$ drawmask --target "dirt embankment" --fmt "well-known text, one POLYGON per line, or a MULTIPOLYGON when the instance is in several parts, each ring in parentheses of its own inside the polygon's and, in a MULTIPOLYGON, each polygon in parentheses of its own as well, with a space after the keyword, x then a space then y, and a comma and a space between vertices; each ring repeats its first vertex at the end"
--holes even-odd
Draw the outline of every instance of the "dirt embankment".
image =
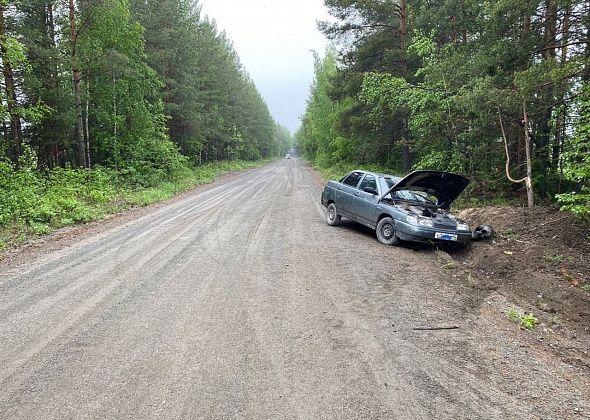
POLYGON ((590 367, 590 234, 589 225, 578 220, 571 214, 559 212, 556 208, 541 207, 532 209, 489 207, 463 210, 459 216, 469 222, 471 226, 486 224, 493 225, 497 233, 493 240, 472 243, 468 248, 452 253, 460 268, 468 272, 473 288, 483 295, 494 291, 504 296, 518 308, 534 314, 541 322, 534 332, 539 342, 544 343, 569 363, 590 367))

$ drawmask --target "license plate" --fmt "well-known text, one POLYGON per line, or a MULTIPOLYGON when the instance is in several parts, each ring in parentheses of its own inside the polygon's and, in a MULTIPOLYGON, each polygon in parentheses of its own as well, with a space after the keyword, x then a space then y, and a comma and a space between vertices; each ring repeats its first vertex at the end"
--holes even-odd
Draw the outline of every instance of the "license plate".
POLYGON ((446 233, 436 232, 435 235, 435 239, 438 239, 450 241, 457 241, 458 237, 456 234, 450 234, 446 233))

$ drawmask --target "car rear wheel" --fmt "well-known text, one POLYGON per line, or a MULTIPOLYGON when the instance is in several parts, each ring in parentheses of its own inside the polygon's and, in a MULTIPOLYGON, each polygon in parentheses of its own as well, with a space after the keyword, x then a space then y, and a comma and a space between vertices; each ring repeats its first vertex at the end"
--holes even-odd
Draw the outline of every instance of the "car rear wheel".
POLYGON ((395 225, 393 219, 389 217, 385 217, 379 221, 376 230, 376 234, 378 241, 386 245, 396 245, 400 243, 400 239, 396 236, 395 225))
POLYGON ((328 225, 333 226, 337 226, 340 224, 341 220, 341 216, 337 214, 337 209, 334 203, 330 203, 327 208, 327 213, 326 218, 328 225))

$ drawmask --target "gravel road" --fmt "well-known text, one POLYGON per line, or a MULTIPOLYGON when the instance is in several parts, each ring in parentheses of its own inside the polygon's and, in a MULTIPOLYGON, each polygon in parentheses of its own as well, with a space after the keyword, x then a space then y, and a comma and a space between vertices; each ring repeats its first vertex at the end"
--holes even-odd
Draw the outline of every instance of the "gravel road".
POLYGON ((39 256, 25 264, 0 271, 0 417, 13 419, 72 418, 281 418, 457 419, 462 418, 567 418, 588 414, 588 376, 571 370, 566 362, 554 360, 496 310, 499 298, 492 295, 485 301, 470 298, 469 286, 441 267, 440 254, 434 250, 381 246, 370 231, 347 222, 335 229, 324 223, 324 211, 319 202, 321 183, 296 159, 279 161, 187 195, 110 228, 39 256), (425 331, 417 327, 457 327, 455 330, 425 331))

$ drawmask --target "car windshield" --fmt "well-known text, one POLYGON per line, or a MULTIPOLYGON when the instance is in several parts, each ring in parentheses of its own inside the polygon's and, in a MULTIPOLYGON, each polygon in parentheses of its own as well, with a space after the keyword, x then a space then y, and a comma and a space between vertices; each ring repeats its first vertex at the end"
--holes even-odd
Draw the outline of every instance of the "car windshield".
MULTIPOLYGON (((403 190, 400 190, 393 192, 393 196, 389 193, 388 197, 394 200, 412 201, 421 203, 422 204, 436 205, 436 198, 425 193, 417 191, 403 190)), ((386 184, 388 189, 392 188, 400 179, 396 179, 391 177, 384 177, 386 184)))

